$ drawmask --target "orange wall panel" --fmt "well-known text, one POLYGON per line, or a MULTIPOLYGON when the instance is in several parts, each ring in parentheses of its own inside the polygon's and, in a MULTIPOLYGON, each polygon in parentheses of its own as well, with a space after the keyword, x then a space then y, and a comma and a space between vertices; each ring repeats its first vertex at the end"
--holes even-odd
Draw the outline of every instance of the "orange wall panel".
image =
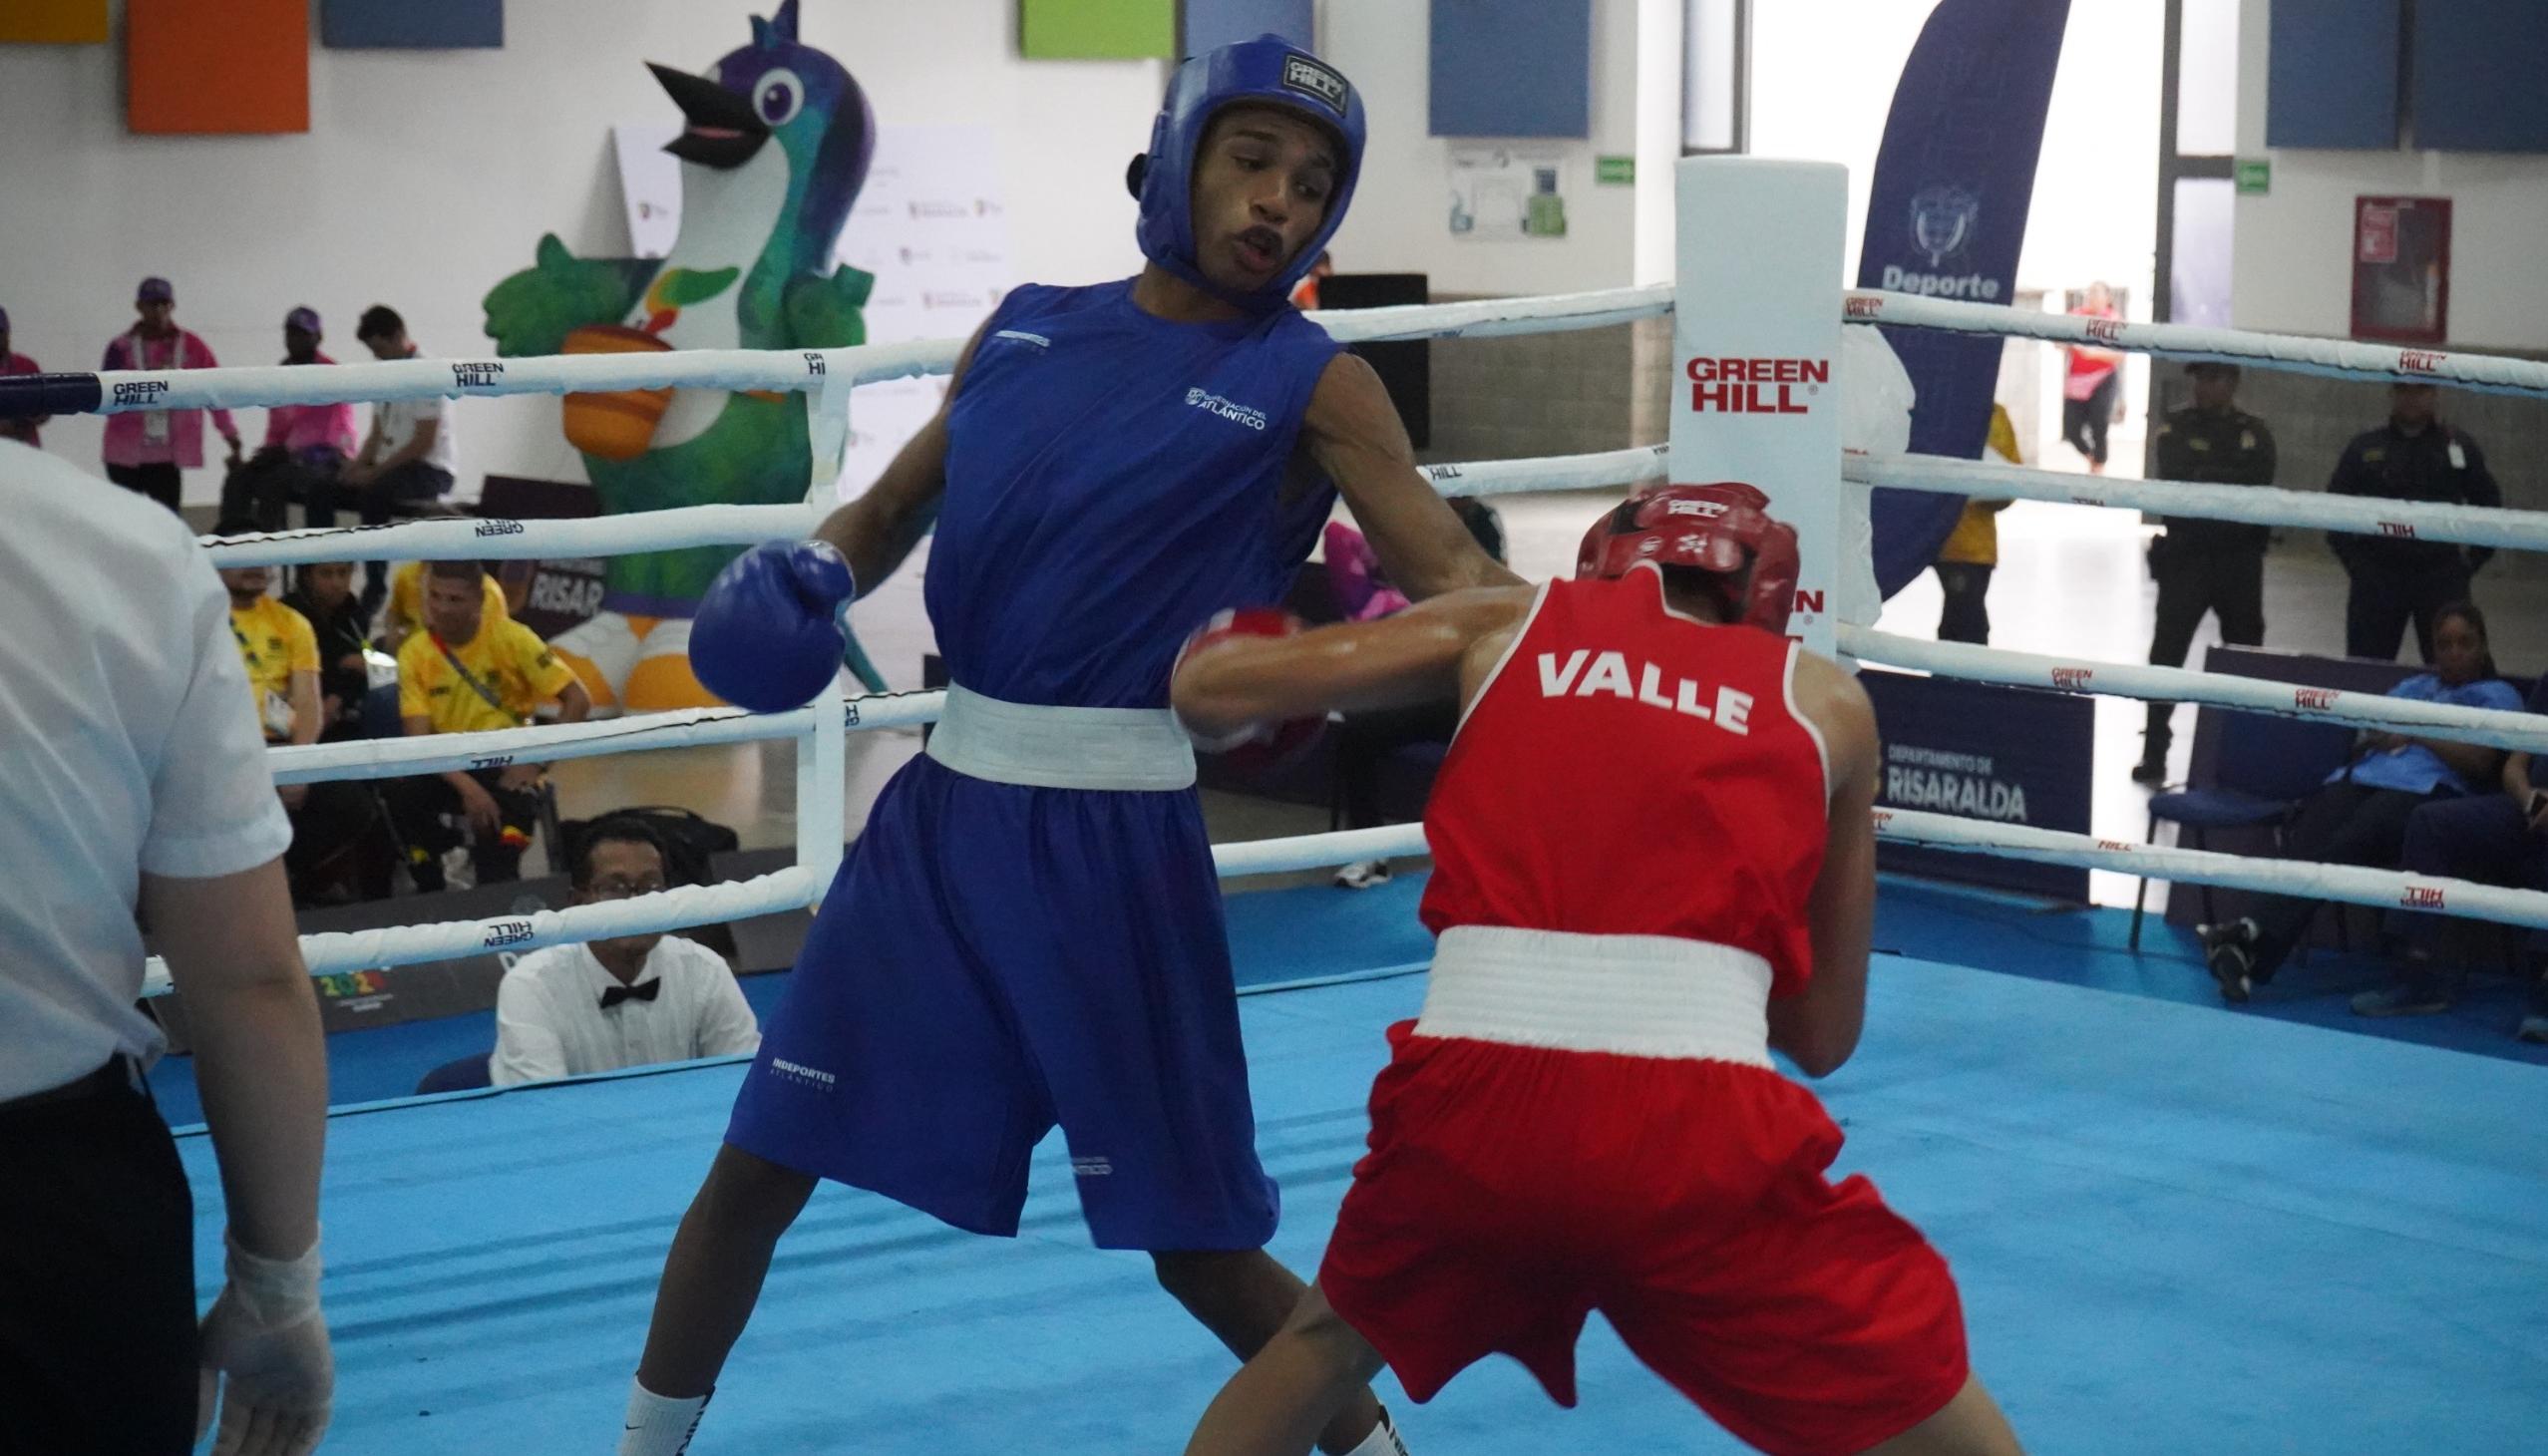
POLYGON ((308 132, 310 39, 308 0, 128 0, 126 16, 128 126, 136 134, 268 134, 308 132))
POLYGON ((7 0, 0 4, 0 43, 99 44, 110 39, 109 0, 7 0))

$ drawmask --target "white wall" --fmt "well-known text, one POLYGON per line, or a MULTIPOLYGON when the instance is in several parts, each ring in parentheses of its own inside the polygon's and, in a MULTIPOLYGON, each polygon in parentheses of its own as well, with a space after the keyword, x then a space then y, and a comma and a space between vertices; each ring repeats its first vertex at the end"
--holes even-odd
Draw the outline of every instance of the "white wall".
POLYGON ((1352 209, 1332 245, 1339 271, 1415 271, 1428 273, 1435 293, 1538 294, 1623 286, 1632 281, 1638 187, 1594 183, 1595 156, 1637 156, 1638 0, 1594 0, 1592 138, 1563 144, 1569 155, 1566 237, 1491 241, 1455 239, 1449 231, 1448 140, 1428 136, 1429 5, 1426 0, 1325 0, 1320 9, 1319 48, 1363 92, 1369 143, 1352 209))
MULTIPOLYGON (((579 255, 618 256, 628 245, 607 133, 615 123, 677 116, 643 62, 695 71, 750 39, 748 14, 774 10, 774 0, 540 0, 508 7, 505 49, 429 52, 311 50, 311 132, 282 138, 129 137, 123 127, 121 46, 0 46, 0 134, 10 138, 0 227, 0 303, 13 315, 15 347, 53 368, 94 368, 108 338, 131 324, 132 286, 147 273, 175 280, 181 322, 202 335, 226 364, 279 360, 281 316, 296 303, 321 309, 334 358, 367 358, 352 336, 356 315, 374 301, 398 307, 428 352, 485 353, 479 301, 495 282, 529 264, 538 235, 553 229, 579 255)), ((1138 263, 1123 168, 1145 143, 1167 72, 1160 62, 1021 62, 1016 53, 1014 0, 808 0, 803 39, 828 49, 862 81, 881 122, 993 127, 1020 274, 1040 281, 1081 282, 1126 274, 1138 263)), ((553 399, 465 401, 460 418, 464 476, 490 472, 580 479, 578 461, 559 436, 553 399)), ((99 422, 65 418, 46 428, 47 448, 95 468, 99 422)), ((216 472, 193 472, 189 499, 209 499, 216 472)), ((259 411, 240 421, 252 444, 263 428, 259 411)))
POLYGON ((2234 222, 2233 321, 2240 328, 2344 337, 2351 331, 2351 239, 2357 195, 2445 196, 2453 200, 2448 328, 2451 342, 2465 347, 2548 350, 2548 262, 2543 262, 2541 239, 2548 236, 2548 156, 2269 149, 2265 144, 2270 30, 2267 0, 2245 0, 2241 14, 2238 155, 2272 162, 2271 192, 2237 197, 2234 222))

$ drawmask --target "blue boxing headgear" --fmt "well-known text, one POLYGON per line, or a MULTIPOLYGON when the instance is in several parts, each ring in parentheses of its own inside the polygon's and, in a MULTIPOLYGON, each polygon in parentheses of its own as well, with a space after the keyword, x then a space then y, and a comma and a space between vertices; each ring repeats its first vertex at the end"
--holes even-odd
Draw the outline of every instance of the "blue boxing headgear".
POLYGON ((1270 34, 1185 60, 1174 74, 1156 122, 1148 153, 1136 163, 1133 189, 1140 202, 1137 237, 1144 255, 1164 269, 1242 308, 1260 312, 1280 306, 1337 230, 1353 192, 1365 140, 1364 118, 1358 95, 1340 73, 1305 50, 1270 34), (1192 211, 1193 175, 1205 133, 1220 110, 1239 104, 1273 106, 1296 113, 1335 133, 1341 144, 1336 180, 1322 223, 1275 277, 1254 292, 1234 293, 1207 279, 1200 267, 1192 211))

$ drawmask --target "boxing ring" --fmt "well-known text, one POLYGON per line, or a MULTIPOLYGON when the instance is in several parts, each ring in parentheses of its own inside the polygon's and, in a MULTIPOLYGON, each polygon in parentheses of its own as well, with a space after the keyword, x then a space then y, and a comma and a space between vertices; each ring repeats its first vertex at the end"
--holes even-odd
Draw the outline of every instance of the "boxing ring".
MULTIPOLYGON (((1868 1172, 1956 1265, 1978 1368, 2035 1450, 2063 1452, 2536 1450, 2548 1406, 2548 1069, 1889 954, 1875 966, 1864 1049, 1819 1089, 1852 1138, 1843 1168, 1868 1172)), ((330 1451, 597 1450, 621 1405, 669 1236, 715 1145, 741 1068, 726 1062, 339 1109, 331 1125, 324 1217, 340 1384, 330 1451)), ((695 1451, 1174 1451, 1230 1368, 1227 1356, 1151 1285, 1141 1259, 1087 1249, 1059 1144, 1047 1141, 1017 1247, 989 1246, 866 1193, 827 1186, 785 1244, 695 1451)), ((702 924, 814 905, 842 857, 844 735, 933 721, 940 694, 826 694, 788 714, 701 710, 576 725, 269 750, 277 783, 379 777, 719 743, 791 741, 797 754, 797 865, 752 880, 517 916, 304 937, 313 975, 702 924)), ((807 391, 836 431, 859 384, 950 369, 957 341, 841 349, 471 360, 41 377, 43 409, 108 411, 673 387, 807 391)), ((1388 1021, 1414 1013, 1422 988, 1401 953, 1317 985, 1260 984, 1243 1002, 1265 1158, 1286 1199, 1276 1255, 1312 1267, 1364 1134, 1361 1106, 1388 1021)), ((2202 673, 1928 642, 1875 630, 1865 612, 1830 623, 1838 649, 1864 661, 2053 691, 2207 703, 2534 751, 2548 750, 2548 720, 2202 673)), ((1851 456, 1844 499, 1863 517, 1866 487, 2041 500, 2548 550, 2548 515, 2165 482, 2119 482, 1937 458, 1851 456)), ((2349 867, 2254 859, 1879 809, 1883 840, 2548 927, 2548 895, 2349 867)), ((1885 323, 2548 397, 2548 365, 2169 325, 2107 323, 1887 293, 1845 292, 1834 328, 1885 323)), ((1598 1322, 1584 1349, 1584 1408, 1560 1415, 1512 1365, 1483 1366, 1401 1422, 1419 1453, 1738 1449, 1640 1370, 1598 1322)), ((212 541, 216 564, 583 555, 800 538, 821 506, 697 507, 586 521, 446 521, 212 541)), ((1319 315, 1345 341, 1518 334, 1619 324, 1686 307, 1686 285, 1319 315)), ((1449 496, 1627 487, 1663 478, 1668 452, 1661 447, 1429 468, 1449 496)), ((1424 851, 1418 825, 1217 846, 1227 880, 1424 851)), ((204 1295, 217 1288, 220 1212, 207 1139, 181 1137, 196 1188, 204 1295)))

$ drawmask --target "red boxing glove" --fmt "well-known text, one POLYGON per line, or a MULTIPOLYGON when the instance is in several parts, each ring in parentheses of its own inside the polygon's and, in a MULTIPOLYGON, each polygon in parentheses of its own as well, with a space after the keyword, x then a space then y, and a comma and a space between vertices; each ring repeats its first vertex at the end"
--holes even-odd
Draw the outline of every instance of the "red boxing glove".
MULTIPOLYGON (((1315 745, 1327 725, 1323 715, 1253 725, 1214 739, 1187 729, 1188 735, 1200 752, 1218 755, 1224 764, 1247 775, 1265 774, 1297 761, 1315 745)), ((1172 667, 1172 678, 1194 654, 1232 638, 1290 636, 1306 629, 1306 623, 1285 609, 1270 607, 1227 608, 1211 618, 1189 638, 1172 667)))

